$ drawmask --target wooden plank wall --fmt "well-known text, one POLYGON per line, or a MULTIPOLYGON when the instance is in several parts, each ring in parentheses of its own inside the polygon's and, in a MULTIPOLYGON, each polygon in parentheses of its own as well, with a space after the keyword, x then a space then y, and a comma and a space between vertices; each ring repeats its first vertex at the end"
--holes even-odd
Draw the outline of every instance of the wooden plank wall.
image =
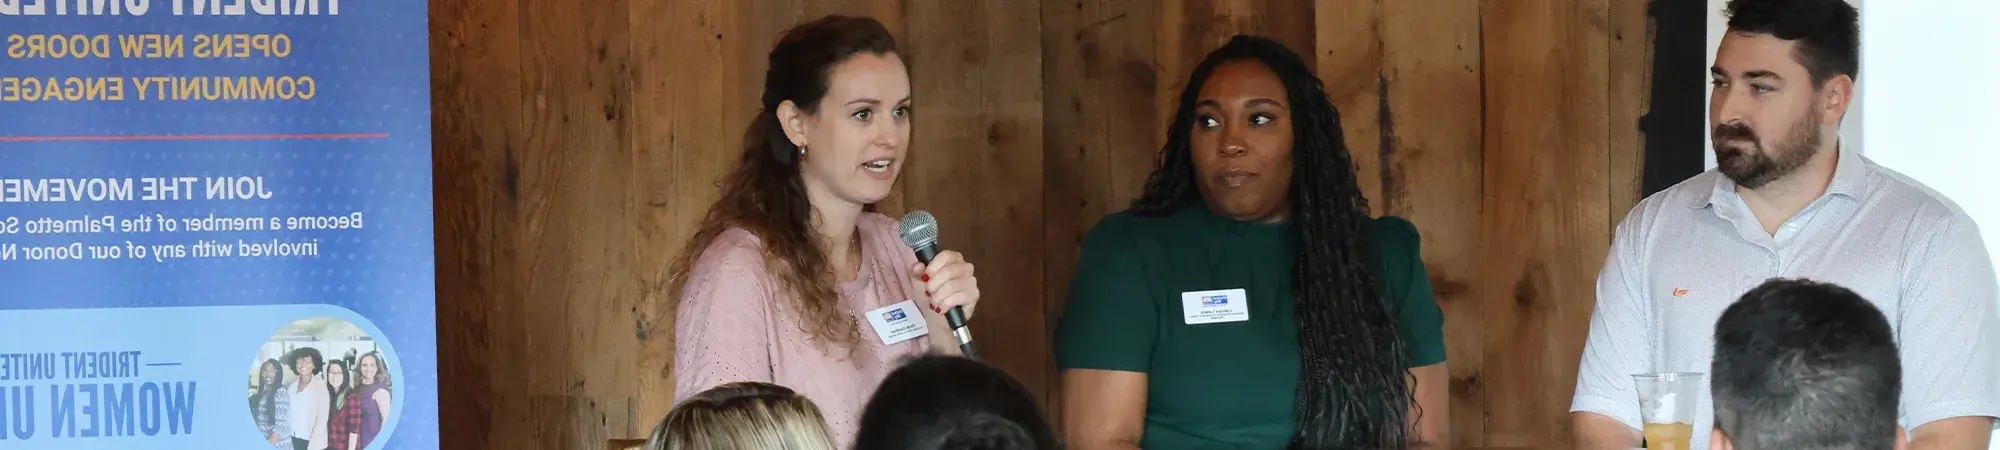
POLYGON ((443 423, 446 448, 601 448, 606 439, 642 436, 671 405, 672 330, 662 290, 663 271, 715 193, 715 180, 734 163, 758 93, 769 45, 792 24, 833 13, 875 16, 897 34, 912 71, 918 113, 907 171, 884 212, 927 209, 941 217, 945 241, 979 264, 985 301, 975 325, 985 356, 1059 407, 1059 385, 1047 347, 1076 259, 1076 243, 1097 219, 1134 199, 1158 152, 1174 98, 1203 54, 1238 31, 1274 36, 1315 64, 1342 114, 1364 187, 1377 213, 1410 217, 1425 235, 1425 257, 1447 316, 1455 448, 1558 448, 1564 446, 1567 402, 1590 306, 1591 284, 1616 220, 1637 200, 1640 153, 1637 125, 1650 66, 1644 3, 1607 0, 1317 0, 986 0, 939 2, 896 0, 586 0, 569 2, 431 1, 443 423))

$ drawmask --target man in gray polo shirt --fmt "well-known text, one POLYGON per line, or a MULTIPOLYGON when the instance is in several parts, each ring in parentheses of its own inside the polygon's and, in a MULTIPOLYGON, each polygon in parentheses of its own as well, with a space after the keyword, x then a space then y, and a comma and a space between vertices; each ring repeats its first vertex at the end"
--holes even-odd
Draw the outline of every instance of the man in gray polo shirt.
MULTIPOLYGON (((1838 124, 1850 104, 1858 65, 1857 11, 1841 0, 1734 0, 1728 5, 1729 27, 1715 58, 1710 116, 1718 167, 1641 201, 1619 226, 1597 286, 1597 297, 1572 406, 1572 428, 1579 448, 1628 449, 1640 443, 1640 411, 1632 374, 1654 372, 1706 372, 1710 365, 1716 320, 1734 299, 1771 277, 1808 278, 1843 285, 1861 294, 1889 317, 1904 359, 1900 422, 1909 432, 1911 449, 1985 448, 2000 408, 2000 315, 1996 315, 1996 276, 1974 222, 1950 200, 1839 145, 1838 124)), ((1713 428, 1711 396, 1704 390, 1698 397, 1695 431, 1713 428)), ((1708 448, 1708 434, 1695 433, 1694 448, 1708 448)))

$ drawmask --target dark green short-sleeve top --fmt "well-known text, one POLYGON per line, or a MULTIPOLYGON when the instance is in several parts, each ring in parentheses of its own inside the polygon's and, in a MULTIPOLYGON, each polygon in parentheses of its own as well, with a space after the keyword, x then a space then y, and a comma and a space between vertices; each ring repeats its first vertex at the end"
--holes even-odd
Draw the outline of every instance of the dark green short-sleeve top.
MULTIPOLYGON (((1058 326, 1055 349, 1059 368, 1147 372, 1148 396, 1142 447, 1153 449, 1236 447, 1282 449, 1289 439, 1298 370, 1298 335, 1291 287, 1296 242, 1286 224, 1244 223, 1216 215, 1198 202, 1164 218, 1144 218, 1125 212, 1104 217, 1086 236, 1074 280, 1058 326), (1189 325, 1181 293, 1241 289, 1247 300, 1248 320, 1189 325)), ((1445 361, 1441 311, 1435 301, 1420 255, 1420 239, 1413 224, 1397 217, 1375 218, 1368 230, 1378 264, 1378 282, 1410 355, 1413 368, 1445 361)))

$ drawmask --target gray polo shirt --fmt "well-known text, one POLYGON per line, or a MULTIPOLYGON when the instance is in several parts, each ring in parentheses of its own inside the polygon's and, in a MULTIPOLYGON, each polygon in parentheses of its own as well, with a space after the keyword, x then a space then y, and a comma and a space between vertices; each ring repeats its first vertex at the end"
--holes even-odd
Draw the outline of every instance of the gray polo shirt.
MULTIPOLYGON (((1931 421, 1965 415, 2000 416, 2000 315, 1996 315, 1996 274, 1974 222, 1951 201, 1908 178, 1852 152, 1842 151, 1829 190, 1784 224, 1775 236, 1765 232, 1726 176, 1713 169, 1641 201, 1619 225, 1606 262, 1597 280, 1596 300, 1571 410, 1605 414, 1638 430, 1641 418, 1632 374, 1652 372, 1710 372, 1715 321, 1741 294, 1772 277, 1808 278, 1849 287, 1882 310, 1895 330, 1903 364, 1904 385, 1899 420, 1910 430, 1931 421)), ((1698 399, 1693 448, 1707 448, 1713 417, 1706 379, 1698 399)))

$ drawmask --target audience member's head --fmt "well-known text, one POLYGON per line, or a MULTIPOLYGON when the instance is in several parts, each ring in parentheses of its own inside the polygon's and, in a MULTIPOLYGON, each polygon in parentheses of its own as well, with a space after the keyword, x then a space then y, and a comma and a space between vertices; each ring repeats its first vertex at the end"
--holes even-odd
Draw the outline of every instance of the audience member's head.
POLYGON ((1903 449, 1904 431, 1897 423, 1901 378, 1899 357, 1890 324, 1877 308, 1847 288, 1811 281, 1773 279, 1745 294, 1718 318, 1710 379, 1716 418, 1711 447, 1717 449, 1903 449))
POLYGON ((673 408, 655 429, 645 445, 646 450, 835 450, 836 446, 822 414, 812 402, 788 388, 768 383, 741 382, 718 386, 691 397, 673 408))
POLYGON ((874 450, 960 449, 969 450, 1033 450, 1058 448, 1054 434, 1036 400, 1026 388, 1002 371, 974 360, 951 356, 926 356, 911 360, 889 375, 874 394, 863 412, 856 448, 874 450))

